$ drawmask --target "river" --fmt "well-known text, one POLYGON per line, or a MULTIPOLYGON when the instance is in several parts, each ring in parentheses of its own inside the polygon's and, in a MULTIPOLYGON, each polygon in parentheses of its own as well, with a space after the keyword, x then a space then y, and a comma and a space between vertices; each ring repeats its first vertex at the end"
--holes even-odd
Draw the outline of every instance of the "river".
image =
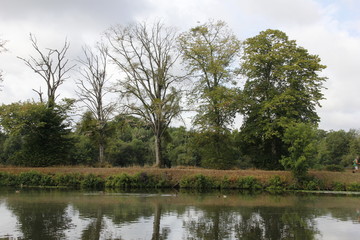
POLYGON ((131 239, 257 239, 303 239, 349 240, 360 238, 360 196, 329 195, 319 194, 289 194, 279 195, 232 192, 221 193, 217 192, 206 193, 184 192, 92 192, 46 189, 18 189, 0 189, 0 239, 131 239))

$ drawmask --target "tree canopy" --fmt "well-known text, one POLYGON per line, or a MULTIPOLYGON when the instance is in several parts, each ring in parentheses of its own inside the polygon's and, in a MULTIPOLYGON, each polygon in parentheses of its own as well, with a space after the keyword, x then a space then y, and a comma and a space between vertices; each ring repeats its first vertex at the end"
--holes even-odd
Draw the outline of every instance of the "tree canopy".
POLYGON ((297 45, 294 40, 289 40, 286 34, 278 30, 269 30, 260 33, 256 36, 248 39, 244 42, 241 66, 241 72, 246 80, 242 96, 241 109, 244 119, 241 129, 244 137, 244 143, 258 155, 259 162, 257 164, 258 167, 274 167, 279 166, 279 160, 282 155, 287 155, 287 146, 283 142, 284 132, 288 125, 294 122, 300 122, 317 124, 319 120, 315 107, 320 105, 319 101, 323 99, 323 93, 321 92, 325 79, 320 73, 326 67, 320 63, 320 58, 316 55, 312 55, 305 49, 297 45))

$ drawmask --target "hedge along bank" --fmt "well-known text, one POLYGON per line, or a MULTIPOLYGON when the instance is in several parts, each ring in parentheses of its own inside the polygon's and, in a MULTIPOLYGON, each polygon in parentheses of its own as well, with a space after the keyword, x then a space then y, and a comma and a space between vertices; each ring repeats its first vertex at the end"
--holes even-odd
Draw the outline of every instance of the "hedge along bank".
POLYGON ((64 188, 84 189, 103 190, 107 188, 112 189, 168 189, 172 188, 179 189, 193 189, 201 191, 215 189, 231 189, 259 191, 279 192, 297 190, 315 190, 338 191, 360 191, 360 183, 351 183, 347 184, 338 182, 334 182, 326 185, 320 180, 313 177, 301 183, 291 182, 278 175, 274 175, 266 181, 261 181, 257 178, 253 176, 231 177, 215 177, 199 174, 183 176, 180 180, 174 180, 170 174, 163 173, 158 175, 141 172, 132 175, 124 173, 104 177, 99 175, 74 173, 52 174, 41 173, 36 171, 30 171, 17 174, 13 174, 5 172, 0 172, 0 186, 25 187, 41 187, 64 188))

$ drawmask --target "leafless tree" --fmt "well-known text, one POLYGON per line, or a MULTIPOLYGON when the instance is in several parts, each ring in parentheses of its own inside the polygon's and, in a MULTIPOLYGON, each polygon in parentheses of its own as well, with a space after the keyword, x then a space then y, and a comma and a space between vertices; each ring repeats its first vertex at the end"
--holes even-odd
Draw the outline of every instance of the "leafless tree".
MULTIPOLYGON (((69 59, 65 58, 70 45, 66 39, 63 46, 60 50, 47 48, 46 51, 42 51, 39 47, 36 38, 30 33, 30 40, 34 49, 40 57, 36 58, 32 56, 28 59, 26 59, 19 57, 18 58, 25 62, 26 65, 31 68, 34 72, 38 74, 43 78, 46 83, 47 87, 47 103, 48 107, 52 107, 55 105, 55 101, 57 97, 56 92, 58 88, 65 80, 69 78, 68 72, 76 66, 74 65, 69 66, 69 59)), ((40 88, 40 91, 33 90, 38 93, 41 100, 42 100, 42 93, 40 88)))
POLYGON ((176 61, 179 57, 179 53, 176 47, 176 40, 177 34, 174 29, 165 27, 161 22, 157 22, 150 26, 144 23, 133 24, 124 27, 118 26, 111 29, 106 34, 113 51, 109 54, 111 58, 125 75, 125 77, 119 81, 120 91, 126 102, 126 106, 130 113, 139 116, 145 120, 151 127, 155 137, 155 154, 157 167, 164 167, 164 163, 162 155, 161 139, 166 130, 174 117, 178 115, 180 111, 180 91, 177 83, 183 78, 173 74, 176 61))
MULTIPOLYGON (((5 45, 6 41, 2 39, 0 39, 0 53, 4 52, 5 51, 6 51, 5 45)), ((2 71, 0 68, 0 81, 1 83, 3 79, 2 78, 3 74, 2 76, 2 71)), ((1 84, 0 86, 1 88, 1 84)))
POLYGON ((109 93, 109 88, 107 88, 106 84, 108 80, 107 75, 107 66, 108 58, 107 54, 108 50, 104 45, 97 47, 97 53, 92 50, 88 47, 83 47, 84 58, 80 59, 81 68, 79 71, 82 77, 76 82, 77 86, 77 95, 91 113, 97 122, 97 127, 96 132, 98 137, 99 151, 99 161, 102 165, 105 161, 105 127, 111 113, 113 112, 115 105, 114 103, 104 103, 104 96, 109 93))

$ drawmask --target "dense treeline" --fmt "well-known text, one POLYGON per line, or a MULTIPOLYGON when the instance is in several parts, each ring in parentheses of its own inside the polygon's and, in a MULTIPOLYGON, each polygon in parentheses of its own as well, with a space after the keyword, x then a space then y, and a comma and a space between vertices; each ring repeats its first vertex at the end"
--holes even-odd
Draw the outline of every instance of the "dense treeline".
POLYGON ((42 77, 47 87, 47 100, 41 90, 34 90, 39 96, 39 102, 29 101, 0 106, 0 160, 2 164, 37 166, 66 165, 70 164, 127 166, 136 165, 155 165, 159 167, 171 167, 181 165, 223 169, 234 168, 290 169, 299 176, 305 176, 308 168, 322 168, 328 165, 348 166, 360 150, 360 134, 355 131, 324 131, 317 128, 319 120, 316 109, 323 97, 322 90, 325 79, 320 72, 326 67, 320 63, 320 58, 299 46, 284 33, 278 30, 267 30, 241 42, 223 21, 210 21, 180 34, 159 22, 149 25, 145 23, 113 27, 106 32, 105 41, 94 48, 84 47, 84 56, 79 58, 79 76, 76 80, 78 99, 57 100, 57 90, 64 81, 71 81, 70 73, 76 67, 69 64, 66 54, 70 45, 67 41, 60 50, 48 48, 41 50, 35 37, 31 35, 31 43, 37 55, 26 58, 19 57, 24 63, 42 77), (174 119, 180 116, 183 111, 195 111, 191 129, 171 125, 174 119), (118 68, 120 75, 116 85, 110 86, 107 66, 111 63, 118 68), (72 124, 69 115, 75 111, 74 106, 80 102, 84 103, 85 110, 76 124, 72 124), (105 95, 117 92, 121 100, 117 103, 107 102, 105 95), (232 129, 237 114, 241 114, 244 118, 240 129, 232 129))

